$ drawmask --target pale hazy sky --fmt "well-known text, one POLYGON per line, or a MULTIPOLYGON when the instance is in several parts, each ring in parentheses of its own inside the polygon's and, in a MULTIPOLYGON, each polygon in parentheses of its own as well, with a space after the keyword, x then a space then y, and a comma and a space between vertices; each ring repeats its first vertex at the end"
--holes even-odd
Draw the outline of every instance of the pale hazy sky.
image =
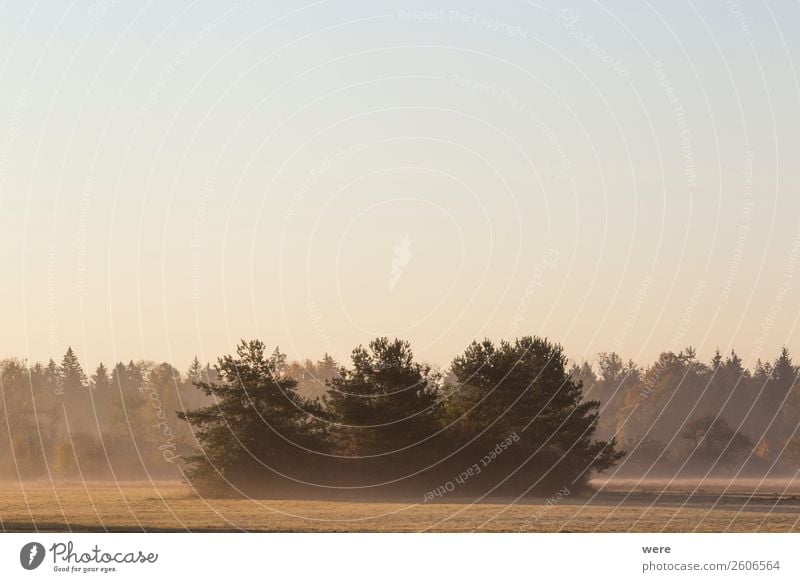
POLYGON ((445 364, 474 338, 539 334, 561 342, 575 360, 612 349, 645 364, 661 351, 694 345, 702 358, 735 346, 747 362, 773 357, 784 343, 799 356, 798 317, 800 310, 800 47, 798 2, 438 2, 174 2, 11 0, 0 5, 0 241, 4 261, 0 291, 0 357, 58 358, 71 343, 86 364, 143 358, 168 360, 184 368, 193 354, 212 361, 242 338, 259 337, 296 357, 333 352, 338 359, 376 334, 410 338, 420 358, 445 364))

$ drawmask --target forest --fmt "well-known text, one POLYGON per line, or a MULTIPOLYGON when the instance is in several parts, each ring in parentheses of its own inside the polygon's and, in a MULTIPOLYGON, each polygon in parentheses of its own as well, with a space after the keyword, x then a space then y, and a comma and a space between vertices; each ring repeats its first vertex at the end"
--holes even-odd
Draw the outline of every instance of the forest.
POLYGON ((212 365, 195 359, 184 372, 167 363, 142 361, 99 366, 88 375, 71 347, 59 362, 33 363, 12 359, 0 361, 0 481, 184 480, 203 495, 351 499, 411 496, 427 501, 462 495, 522 496, 586 489, 592 477, 601 473, 627 477, 794 476, 800 466, 800 371, 785 348, 774 360, 746 369, 735 351, 724 357, 718 351, 707 364, 698 360, 694 349, 665 353, 645 368, 612 352, 599 354, 594 362, 570 362, 560 345, 530 335, 511 341, 475 341, 443 369, 416 360, 409 342, 381 337, 354 349, 346 363, 325 355, 319 360, 291 361, 277 348, 270 351, 261 340, 244 341, 212 365))

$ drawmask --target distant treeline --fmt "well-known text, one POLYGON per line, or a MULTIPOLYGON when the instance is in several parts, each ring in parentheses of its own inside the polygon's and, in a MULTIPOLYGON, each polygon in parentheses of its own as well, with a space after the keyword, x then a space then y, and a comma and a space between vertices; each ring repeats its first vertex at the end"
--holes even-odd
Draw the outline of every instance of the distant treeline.
POLYGON ((796 475, 800 467, 800 368, 794 365, 787 348, 772 362, 757 361, 754 371, 745 369, 735 350, 724 358, 718 351, 707 364, 697 360, 695 350, 688 348, 679 353, 665 352, 650 366, 644 369, 614 353, 600 353, 596 368, 587 363, 572 366, 571 376, 583 385, 586 397, 601 402, 598 436, 615 435, 628 456, 617 468, 617 473, 646 474, 653 476, 670 476, 683 473, 701 476, 708 472, 729 475, 757 476, 767 474, 796 475))
POLYGON ((103 364, 88 378, 70 347, 60 363, 33 364, 11 359, 0 362, 0 480, 63 479, 70 480, 172 478, 179 476, 177 465, 181 455, 190 452, 196 445, 188 426, 176 418, 176 411, 201 406, 206 402, 194 387, 195 382, 212 380, 216 373, 208 366, 201 366, 196 359, 186 374, 182 374, 170 364, 146 362, 119 363, 110 370, 103 364))
POLYGON ((668 351, 644 370, 614 353, 600 353, 595 364, 570 365, 561 347, 541 338, 523 337, 513 342, 474 342, 442 372, 416 361, 408 342, 381 338, 354 350, 346 366, 325 355, 320 361, 288 362, 286 356, 258 341, 244 342, 212 367, 195 359, 184 374, 168 363, 132 362, 108 368, 101 364, 88 378, 71 348, 59 363, 29 364, 12 359, 0 362, 0 479, 112 480, 183 478, 204 494, 352 498, 410 495, 426 501, 458 496, 548 494, 561 489, 580 490, 594 473, 609 471, 626 475, 794 475, 800 468, 800 372, 785 349, 773 363, 760 363, 749 372, 735 353, 702 364, 691 348, 677 354, 668 351))

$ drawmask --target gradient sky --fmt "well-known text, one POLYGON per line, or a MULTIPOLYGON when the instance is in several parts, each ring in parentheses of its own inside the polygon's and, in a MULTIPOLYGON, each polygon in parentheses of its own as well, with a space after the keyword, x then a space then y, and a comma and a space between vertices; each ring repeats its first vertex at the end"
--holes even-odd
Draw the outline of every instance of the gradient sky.
POLYGON ((242 338, 259 337, 296 357, 331 353, 343 360, 354 346, 384 333, 411 339, 420 358, 444 365, 474 338, 539 334, 560 341, 574 360, 612 349, 645 364, 664 350, 694 345, 703 359, 734 346, 747 362, 774 357, 782 344, 800 354, 797 326, 800 307, 800 91, 798 77, 800 3, 792 2, 471 2, 244 2, 10 1, 0 5, 0 244, 4 259, 0 301, 0 357, 57 358, 72 344, 85 364, 144 358, 186 365, 194 354, 212 361, 242 338))

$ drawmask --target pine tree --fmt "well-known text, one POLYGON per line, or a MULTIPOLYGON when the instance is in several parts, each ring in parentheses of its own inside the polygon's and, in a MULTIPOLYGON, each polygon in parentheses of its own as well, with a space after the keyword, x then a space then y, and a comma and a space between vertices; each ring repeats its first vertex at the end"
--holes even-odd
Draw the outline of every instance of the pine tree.
POLYGON ((784 395, 788 392, 798 379, 798 370, 793 364, 792 359, 787 348, 783 347, 779 356, 776 360, 772 370, 772 379, 776 384, 779 391, 784 395))
POLYGON ((74 390, 86 387, 87 383, 87 379, 79 362, 71 347, 69 347, 62 360, 59 370, 60 376, 66 391, 74 390))
POLYGON ((111 381, 108 371, 105 365, 101 361, 92 377, 92 381, 91 383, 94 389, 98 391, 106 391, 110 389, 111 381))
POLYGON ((203 367, 199 360, 196 354, 193 359, 187 372, 187 376, 189 381, 193 383, 199 383, 203 381, 203 367))
POLYGON ((768 382, 772 376, 772 365, 768 362, 764 362, 759 358, 757 361, 754 374, 754 378, 758 385, 759 390, 763 388, 768 382))
POLYGON ((215 382, 200 382, 196 386, 215 400, 213 404, 195 410, 178 413, 178 417, 190 423, 202 449, 186 459, 190 465, 187 476, 194 486, 207 493, 223 494, 244 488, 279 489, 292 481, 280 476, 303 470, 304 451, 324 451, 325 426, 318 420, 323 414, 321 407, 304 399, 297 394, 295 380, 281 373, 286 356, 276 351, 268 358, 263 342, 243 340, 234 354, 221 358, 217 366, 219 380, 215 382))
POLYGON ((711 362, 711 369, 715 371, 721 369, 723 362, 723 357, 719 349, 717 348, 711 362))
POLYGON ((731 354, 725 363, 725 371, 735 382, 737 378, 741 378, 746 372, 742 364, 742 359, 738 355, 735 350, 731 350, 731 354))
POLYGON ((767 390, 765 390, 767 399, 767 416, 766 421, 771 423, 766 435, 772 445, 772 449, 779 450, 788 439, 795 433, 797 425, 797 418, 790 415, 793 410, 797 410, 794 404, 795 399, 793 395, 798 387, 798 375, 800 371, 794 364, 787 348, 783 347, 772 368, 771 381, 767 390))
POLYGON ((496 346, 488 340, 470 345, 464 353, 453 361, 452 368, 461 386, 452 396, 454 403, 448 409, 448 420, 461 434, 461 441, 469 444, 473 456, 482 450, 490 450, 510 435, 519 437, 520 441, 502 455, 502 459, 486 470, 499 480, 518 467, 518 479, 531 485, 549 473, 544 483, 563 482, 568 478, 575 487, 581 487, 593 472, 608 469, 623 455, 616 450, 615 440, 599 441, 592 439, 597 427, 599 402, 583 400, 582 386, 571 379, 566 368, 567 360, 562 348, 543 339, 527 336, 510 343, 505 341, 496 346))
POLYGON ((367 349, 361 346, 352 351, 352 368, 341 370, 339 375, 331 380, 328 405, 334 419, 339 424, 335 437, 340 454, 354 457, 387 454, 386 463, 395 463, 391 454, 415 446, 415 452, 421 458, 426 456, 424 443, 440 429, 440 408, 437 396, 437 377, 430 368, 416 363, 409 343, 398 339, 393 340, 383 337, 371 341, 367 349))

